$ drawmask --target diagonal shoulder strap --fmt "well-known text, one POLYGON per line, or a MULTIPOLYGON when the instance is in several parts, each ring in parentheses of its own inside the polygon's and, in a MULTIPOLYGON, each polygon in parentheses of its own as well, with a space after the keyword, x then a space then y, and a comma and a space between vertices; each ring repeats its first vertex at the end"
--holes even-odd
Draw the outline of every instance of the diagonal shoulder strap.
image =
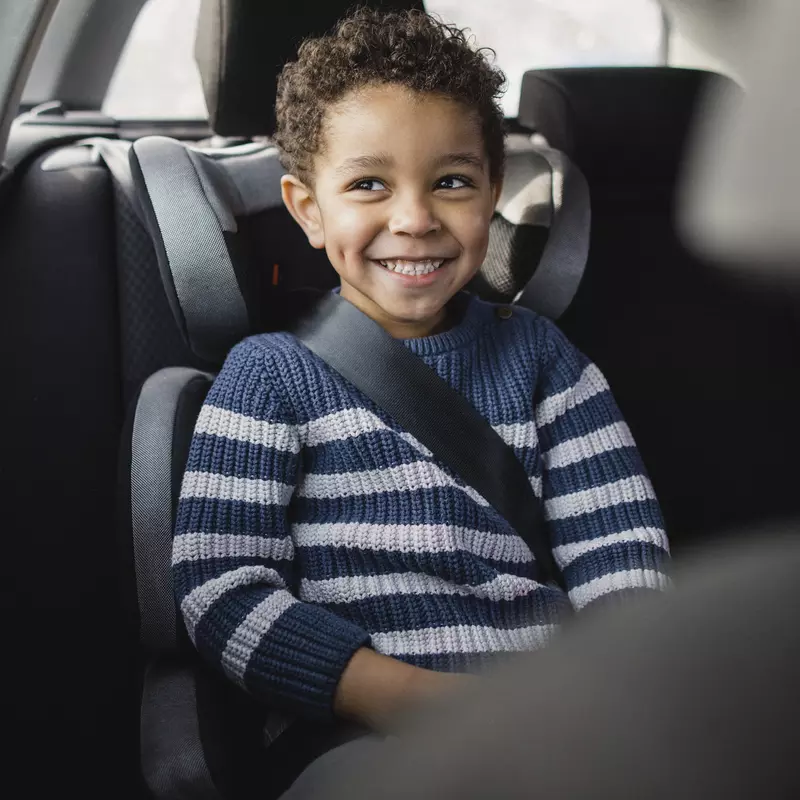
POLYGON ((516 530, 532 551, 541 571, 541 582, 561 584, 561 579, 542 523, 541 506, 523 466, 509 446, 471 404, 420 359, 393 338, 377 323, 338 295, 330 294, 319 303, 314 313, 299 326, 295 334, 313 352, 371 399, 473 488, 516 530))

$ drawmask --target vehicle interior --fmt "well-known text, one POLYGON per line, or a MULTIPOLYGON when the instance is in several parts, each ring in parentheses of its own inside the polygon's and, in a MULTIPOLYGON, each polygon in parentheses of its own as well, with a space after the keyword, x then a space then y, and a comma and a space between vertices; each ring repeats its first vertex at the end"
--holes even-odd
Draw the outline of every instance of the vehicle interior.
MULTIPOLYGON (((270 4, 255 0, 4 0, 0 5, 0 313, 5 371, 0 407, 7 425, 0 460, 6 542, 0 586, 6 642, 2 704, 12 742, 3 784, 33 798, 68 790, 82 797, 239 798, 276 796, 263 741, 264 712, 196 659, 176 614, 169 573, 172 520, 192 427, 206 392, 230 347, 250 333, 285 329, 338 278, 322 253, 313 250, 281 204, 277 153, 271 143, 277 74, 304 37, 328 30, 353 2, 270 4)), ((491 301, 524 305, 550 317, 605 373, 636 440, 661 504, 676 561, 713 541, 724 544, 737 530, 792 518, 800 511, 793 470, 800 441, 796 366, 800 360, 798 297, 744 271, 730 271, 685 242, 676 211, 695 128, 718 93, 746 91, 733 59, 744 20, 759 4, 742 0, 498 0, 493 2, 375 0, 364 5, 422 8, 472 30, 507 72, 507 177, 492 229, 488 258, 469 290, 491 301)))

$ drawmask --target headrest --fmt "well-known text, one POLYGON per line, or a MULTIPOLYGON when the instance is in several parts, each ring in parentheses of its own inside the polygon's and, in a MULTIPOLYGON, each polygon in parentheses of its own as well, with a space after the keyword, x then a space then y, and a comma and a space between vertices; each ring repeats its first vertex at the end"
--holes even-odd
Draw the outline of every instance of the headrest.
POLYGON ((564 154, 551 148, 541 136, 512 136, 506 138, 506 164, 503 188, 491 226, 488 252, 482 268, 470 285, 471 290, 485 299, 502 302, 514 302, 557 320, 568 308, 581 282, 588 257, 591 222, 589 189, 584 176, 564 154))
MULTIPOLYGON (((234 344, 253 332, 288 328, 318 294, 338 285, 338 278, 324 252, 311 248, 301 230, 282 205, 280 190, 281 167, 274 146, 251 144, 217 150, 201 150, 169 138, 153 136, 137 140, 128 151, 136 196, 154 245, 164 286, 179 328, 192 352, 210 364, 219 364, 234 344)), ((506 183, 491 226, 488 256, 471 289, 487 299, 521 303, 555 319, 565 310, 577 290, 588 255, 589 233, 589 194, 582 176, 562 154, 529 137, 520 137, 508 146, 506 183)))
POLYGON ((698 104, 715 85, 734 83, 728 79, 705 71, 661 67, 614 67, 610 68, 577 68, 527 71, 523 76, 518 117, 521 125, 544 136, 552 147, 566 153, 585 173, 591 185, 595 180, 632 178, 636 180, 675 179, 682 161, 687 137, 692 131, 692 121, 698 104))
POLYGON ((235 257, 235 237, 239 229, 237 216, 254 214, 280 202, 279 181, 283 172, 274 149, 261 144, 241 146, 203 154, 170 138, 153 136, 138 140, 130 149, 131 171, 147 226, 153 240, 163 281, 171 308, 185 340, 194 353, 210 363, 218 363, 232 346, 252 330, 255 315, 252 276, 247 273, 246 263, 235 257))
MULTIPOLYGON (((263 0, 202 0, 196 36, 195 56, 201 76, 212 129, 222 136, 271 136, 275 129, 275 103, 278 76, 285 62, 296 59, 298 45, 307 37, 327 33, 353 6, 352 0, 328 0, 324 3, 297 0, 287 3, 270 3, 263 0)), ((423 7, 422 0, 369 0, 361 5, 392 10, 423 7)))

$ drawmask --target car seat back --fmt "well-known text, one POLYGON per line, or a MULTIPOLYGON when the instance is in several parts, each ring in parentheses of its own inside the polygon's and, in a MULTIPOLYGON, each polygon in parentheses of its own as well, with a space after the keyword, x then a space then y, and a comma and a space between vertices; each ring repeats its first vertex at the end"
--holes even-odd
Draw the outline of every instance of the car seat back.
POLYGON ((675 220, 676 193, 695 117, 727 80, 706 72, 661 68, 602 68, 534 71, 525 74, 521 93, 520 122, 543 133, 552 145, 567 152, 589 180, 594 227, 584 279, 560 326, 604 371, 634 435, 659 497, 675 554, 732 528, 795 515, 800 509, 800 498, 793 485, 800 430, 794 410, 800 399, 795 373, 800 353, 800 339, 793 297, 774 286, 738 275, 689 251, 680 240, 675 220))

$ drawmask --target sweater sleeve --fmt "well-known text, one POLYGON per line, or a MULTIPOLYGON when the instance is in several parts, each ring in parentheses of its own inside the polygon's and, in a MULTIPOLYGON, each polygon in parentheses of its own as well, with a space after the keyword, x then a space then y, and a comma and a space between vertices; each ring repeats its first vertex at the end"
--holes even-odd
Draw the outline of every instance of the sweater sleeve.
POLYGON ((354 652, 371 639, 365 631, 319 607, 300 602, 292 595, 294 554, 287 508, 299 477, 299 430, 265 367, 265 348, 250 339, 234 348, 209 393, 196 424, 182 486, 173 545, 172 568, 176 596, 191 640, 203 657, 259 699, 280 709, 313 718, 330 717, 337 683, 354 652))
POLYGON ((598 601, 617 601, 628 595, 667 588, 668 544, 658 503, 631 434, 599 369, 574 347, 555 326, 547 322, 540 341, 541 371, 536 398, 535 416, 542 462, 542 492, 545 518, 557 564, 563 573, 572 605, 579 611, 598 601))

